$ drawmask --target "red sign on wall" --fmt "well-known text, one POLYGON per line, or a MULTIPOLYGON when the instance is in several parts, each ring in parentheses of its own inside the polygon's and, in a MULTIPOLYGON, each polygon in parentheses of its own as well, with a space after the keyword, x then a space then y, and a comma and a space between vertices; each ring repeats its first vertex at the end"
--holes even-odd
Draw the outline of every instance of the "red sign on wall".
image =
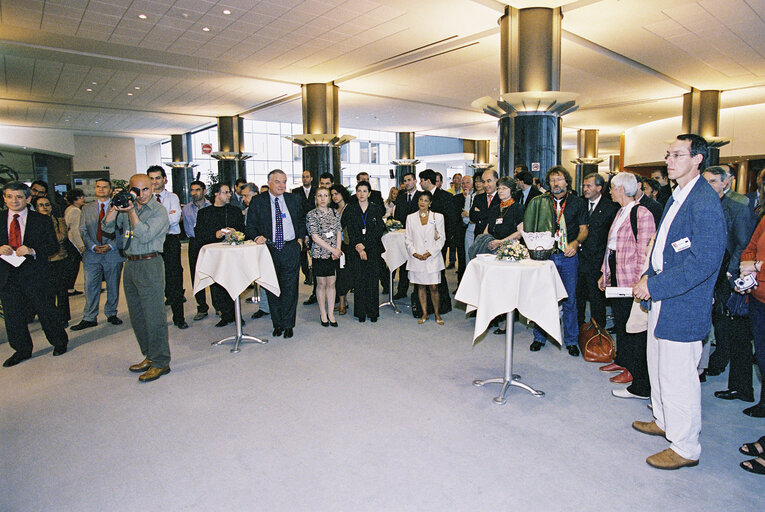
POLYGON ((202 143, 201 148, 203 154, 208 154, 208 155, 212 153, 212 144, 208 143, 202 143))

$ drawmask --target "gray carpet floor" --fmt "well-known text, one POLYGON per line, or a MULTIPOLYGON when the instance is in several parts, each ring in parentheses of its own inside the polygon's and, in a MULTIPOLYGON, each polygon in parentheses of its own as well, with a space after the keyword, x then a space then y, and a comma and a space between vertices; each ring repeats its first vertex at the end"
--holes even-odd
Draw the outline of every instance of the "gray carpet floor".
MULTIPOLYGON (((155 382, 142 384, 126 368, 141 359, 123 303, 119 314, 126 323, 115 328, 101 316, 97 327, 71 334, 69 353, 54 359, 37 321, 32 326, 36 349, 33 358, 13 368, 0 368, 0 511, 327 511, 620 510, 762 510, 765 478, 740 470, 738 447, 765 434, 765 420, 743 416, 744 403, 714 399, 713 391, 727 388, 727 373, 703 384, 703 451, 699 467, 665 472, 648 467, 644 458, 667 447, 665 439, 640 434, 630 427, 632 420, 652 418, 645 401, 612 398, 607 374, 549 343, 538 353, 528 352, 531 331, 516 323, 515 371, 529 384, 547 392, 542 399, 512 387, 506 406, 492 403, 498 387, 474 388, 471 380, 502 375, 503 337, 489 334, 475 347, 470 346, 473 321, 458 309, 445 316, 445 327, 431 321, 419 327, 407 309, 398 316, 385 307, 377 324, 359 323, 349 314, 339 318, 339 329, 320 327, 317 306, 298 306, 298 323, 293 340, 273 339, 266 345, 246 345, 238 355, 209 343, 232 332, 233 327, 215 328, 215 315, 192 323, 193 301, 188 282, 186 311, 191 328, 182 332, 170 324, 172 372, 155 382)), ((270 319, 249 319, 256 306, 245 304, 246 333, 270 337, 270 319)), ((84 299, 72 297, 73 323, 79 321, 84 299)), ((0 343, 0 360, 11 355, 6 342, 0 343)), ((301 284, 301 302, 311 289, 301 284)))

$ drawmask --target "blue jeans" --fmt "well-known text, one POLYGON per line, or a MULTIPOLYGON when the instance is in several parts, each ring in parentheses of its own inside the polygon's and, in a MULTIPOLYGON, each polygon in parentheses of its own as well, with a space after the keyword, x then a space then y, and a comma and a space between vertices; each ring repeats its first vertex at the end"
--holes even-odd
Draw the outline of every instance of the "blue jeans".
MULTIPOLYGON (((578 341, 578 335, 576 293, 578 272, 578 253, 569 258, 564 256, 563 253, 555 253, 550 258, 554 263, 568 295, 561 303, 563 310, 563 322, 564 332, 563 337, 565 346, 577 345, 578 341)), ((546 340, 546 333, 535 325, 533 336, 534 341, 544 344, 546 340)))

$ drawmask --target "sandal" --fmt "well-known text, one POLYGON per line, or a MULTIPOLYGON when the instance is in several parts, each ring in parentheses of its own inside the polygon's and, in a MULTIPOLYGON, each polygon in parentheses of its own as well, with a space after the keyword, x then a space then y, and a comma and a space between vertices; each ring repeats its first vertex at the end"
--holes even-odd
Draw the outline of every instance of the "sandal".
POLYGON ((444 320, 440 317, 436 317, 436 321, 438 325, 444 325, 444 320))
POLYGON ((759 440, 753 443, 746 443, 738 449, 742 454, 750 456, 762 456, 765 451, 765 436, 762 436, 759 440), (758 450, 756 444, 759 444, 760 448, 758 450))
POLYGON ((428 318, 427 316, 418 319, 418 324, 422 324, 426 322, 428 318))
POLYGON ((742 468, 748 472, 756 474, 765 475, 765 459, 761 457, 747 461, 741 462, 740 465, 742 468), (748 463, 751 467, 747 466, 748 463))

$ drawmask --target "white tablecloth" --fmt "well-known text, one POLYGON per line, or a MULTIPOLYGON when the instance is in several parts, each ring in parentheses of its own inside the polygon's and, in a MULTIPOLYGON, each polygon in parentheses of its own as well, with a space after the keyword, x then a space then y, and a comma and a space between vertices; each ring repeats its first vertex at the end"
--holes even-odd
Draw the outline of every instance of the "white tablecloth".
POLYGON ((391 271, 399 267, 407 262, 409 256, 405 244, 405 231, 403 229, 387 233, 381 238, 385 251, 381 256, 391 271))
POLYGON ((201 249, 197 261, 193 292, 196 293, 214 283, 221 285, 234 300, 255 280, 262 286, 276 295, 280 295, 280 289, 270 253, 266 245, 259 245, 249 241, 240 245, 230 245, 222 243, 206 244, 201 249))
POLYGON ((558 301, 568 296, 553 261, 524 260, 520 262, 512 262, 497 260, 495 255, 485 254, 478 256, 468 264, 454 299, 467 305, 467 312, 477 310, 474 334, 474 340, 484 332, 493 318, 516 309, 527 318, 535 322, 560 344, 562 339, 558 308, 558 301))

